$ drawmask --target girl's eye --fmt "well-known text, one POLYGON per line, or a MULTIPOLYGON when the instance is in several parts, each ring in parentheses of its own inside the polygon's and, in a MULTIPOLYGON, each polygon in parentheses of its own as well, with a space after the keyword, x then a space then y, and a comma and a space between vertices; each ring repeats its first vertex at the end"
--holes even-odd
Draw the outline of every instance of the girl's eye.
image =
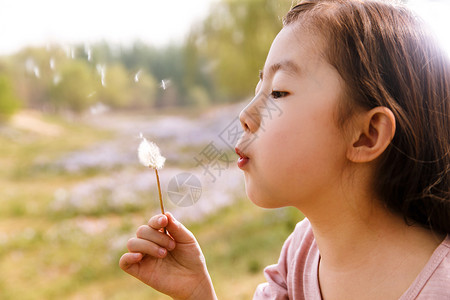
POLYGON ((273 99, 277 99, 279 98, 286 97, 288 94, 288 92, 280 91, 272 91, 271 95, 273 99))

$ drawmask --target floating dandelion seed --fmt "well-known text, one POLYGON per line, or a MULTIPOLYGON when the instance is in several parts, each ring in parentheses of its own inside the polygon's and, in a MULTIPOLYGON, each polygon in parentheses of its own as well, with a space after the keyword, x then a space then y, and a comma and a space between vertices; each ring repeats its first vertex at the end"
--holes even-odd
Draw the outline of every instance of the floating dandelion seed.
POLYGON ((90 98, 96 94, 96 91, 95 91, 91 92, 91 93, 87 95, 87 98, 90 98))
MULTIPOLYGON (((163 206, 161 190, 159 177, 158 170, 159 169, 163 168, 166 158, 162 156, 158 147, 155 143, 149 141, 141 134, 142 140, 138 148, 138 157, 141 164, 147 167, 154 168, 157 181, 161 211, 162 214, 164 214, 164 206, 163 206)), ((165 228, 163 232, 166 232, 165 228)))
POLYGON ((161 82, 160 87, 164 89, 162 90, 166 90, 167 88, 170 84, 170 80, 168 79, 165 79, 161 80, 161 82))
POLYGON ((97 63, 96 68, 98 73, 100 74, 101 78, 101 83, 104 88, 106 85, 105 74, 106 76, 106 67, 98 64, 97 63))
POLYGON ((87 56, 87 58, 89 62, 92 61, 92 51, 90 47, 91 46, 85 45, 85 49, 84 49, 87 56))
POLYGON ((101 73, 101 83, 104 88, 106 86, 105 75, 105 69, 103 69, 101 73))
POLYGON ((143 70, 139 70, 136 74, 135 73, 134 80, 136 83, 139 82, 139 78, 142 71, 143 70))
POLYGON ((25 67, 28 73, 33 73, 34 71, 35 65, 36 67, 34 60, 32 58, 28 58, 25 63, 25 67))
POLYGON ((40 78, 40 72, 39 67, 35 66, 33 70, 34 72, 34 74, 36 78, 40 78))
POLYGON ((55 70, 55 62, 54 58, 51 58, 49 62, 49 65, 51 70, 55 70))
POLYGON ((27 72, 29 73, 33 73, 36 78, 40 78, 40 70, 38 66, 34 61, 32 58, 28 58, 25 63, 25 67, 27 72))

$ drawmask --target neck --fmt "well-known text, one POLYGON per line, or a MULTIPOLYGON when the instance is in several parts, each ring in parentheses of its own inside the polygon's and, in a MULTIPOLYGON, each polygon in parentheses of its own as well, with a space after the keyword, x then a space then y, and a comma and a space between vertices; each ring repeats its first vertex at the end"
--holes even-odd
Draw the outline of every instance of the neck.
POLYGON ((337 184, 329 184, 310 201, 303 201, 298 207, 310 221, 320 254, 318 277, 321 292, 324 299, 358 299, 362 297, 366 299, 397 299, 404 293, 427 263, 430 257, 443 238, 435 235, 430 231, 418 226, 408 226, 401 216, 390 212, 371 192, 370 184, 363 178, 371 178, 355 171, 353 179, 347 181, 348 185, 341 182, 337 184))
POLYGON ((324 198, 312 204, 310 208, 300 209, 310 221, 321 256, 321 263, 328 268, 341 271, 350 270, 355 271, 359 268, 365 267, 371 260, 375 264, 388 255, 392 257, 405 257, 405 250, 410 249, 415 252, 407 252, 406 255, 417 256, 420 252, 423 257, 428 257, 440 243, 443 237, 437 236, 430 231, 418 226, 408 226, 402 216, 390 212, 379 199, 375 198, 373 194, 368 193, 368 189, 353 190, 342 187, 335 189, 324 198))
POLYGON ((321 218, 314 218, 310 219, 318 247, 321 254, 321 263, 332 269, 339 270, 352 270, 368 264, 368 259, 372 258, 377 261, 377 256, 383 254, 378 250, 387 244, 394 245, 398 240, 398 236, 404 236, 410 229, 399 216, 394 215, 385 210, 373 207, 371 211, 364 213, 361 211, 355 211, 351 212, 342 210, 334 214, 337 216, 325 220, 321 218))

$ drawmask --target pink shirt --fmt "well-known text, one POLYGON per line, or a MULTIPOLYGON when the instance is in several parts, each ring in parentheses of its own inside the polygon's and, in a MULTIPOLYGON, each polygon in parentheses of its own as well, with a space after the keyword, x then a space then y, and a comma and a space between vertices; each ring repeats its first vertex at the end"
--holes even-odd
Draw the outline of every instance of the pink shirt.
MULTIPOLYGON (((318 279, 319 251, 315 242, 311 226, 308 220, 306 219, 298 223, 294 231, 286 241, 282 249, 278 264, 269 266, 264 270, 267 282, 258 286, 253 299, 270 299, 274 300, 289 299, 295 300, 300 299, 313 300, 322 299, 318 279)), ((422 299, 450 299, 450 235, 447 235, 443 242, 439 245, 432 255, 427 264, 409 288, 402 296, 399 300, 422 299)))

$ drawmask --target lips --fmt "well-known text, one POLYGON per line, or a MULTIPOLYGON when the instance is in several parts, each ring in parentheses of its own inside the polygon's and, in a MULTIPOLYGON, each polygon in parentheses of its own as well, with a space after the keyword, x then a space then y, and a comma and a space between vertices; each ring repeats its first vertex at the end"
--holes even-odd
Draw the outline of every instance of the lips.
POLYGON ((237 163, 238 167, 241 169, 243 169, 246 164, 248 163, 249 159, 249 157, 244 154, 237 146, 235 149, 236 154, 239 156, 237 163))

